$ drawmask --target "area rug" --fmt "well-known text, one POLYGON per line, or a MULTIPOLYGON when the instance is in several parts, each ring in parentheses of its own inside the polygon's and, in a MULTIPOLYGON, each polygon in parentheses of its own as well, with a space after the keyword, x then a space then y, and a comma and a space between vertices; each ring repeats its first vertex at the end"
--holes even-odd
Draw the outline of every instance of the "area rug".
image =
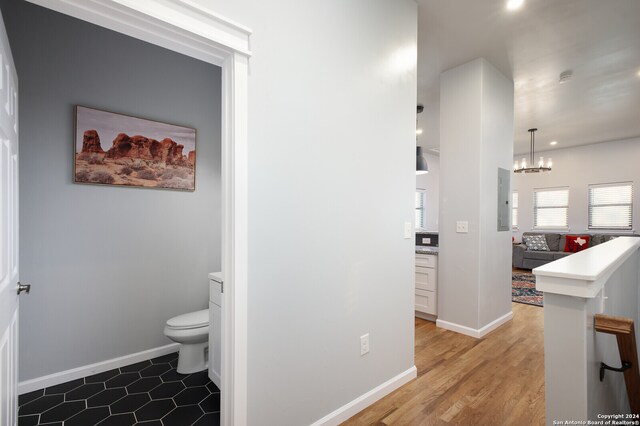
POLYGON ((514 302, 528 304, 543 307, 543 293, 535 289, 535 275, 528 273, 512 273, 512 301, 514 302))

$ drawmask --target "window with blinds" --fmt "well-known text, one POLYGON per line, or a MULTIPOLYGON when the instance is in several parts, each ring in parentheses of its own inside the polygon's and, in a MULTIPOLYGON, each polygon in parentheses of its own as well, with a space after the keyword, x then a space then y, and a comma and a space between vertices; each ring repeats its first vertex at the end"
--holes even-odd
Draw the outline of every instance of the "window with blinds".
POLYGON ((415 191, 415 228, 424 228, 425 224, 425 191, 415 191))
POLYGON ((546 188, 544 189, 534 189, 534 228, 553 229, 568 228, 568 212, 569 188, 546 188))
POLYGON ((588 229, 609 229, 628 230, 632 229, 632 210, 633 188, 631 181, 623 183, 589 185, 588 229))
POLYGON ((518 229, 518 193, 519 192, 516 191, 512 192, 512 228, 514 229, 518 229))

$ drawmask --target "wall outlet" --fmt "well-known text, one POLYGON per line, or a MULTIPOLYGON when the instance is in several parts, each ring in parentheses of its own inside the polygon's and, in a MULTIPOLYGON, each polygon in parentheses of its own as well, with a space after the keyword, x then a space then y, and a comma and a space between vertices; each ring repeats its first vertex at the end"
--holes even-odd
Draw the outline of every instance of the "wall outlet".
POLYGON ((362 356, 368 353, 369 353, 369 335, 368 333, 361 336, 360 337, 360 355, 362 356))
POLYGON ((468 221, 457 221, 456 226, 456 232, 459 233, 468 233, 468 221))
POLYGON ((411 222, 405 222, 404 225, 404 237, 405 239, 409 239, 412 238, 412 233, 413 227, 411 222))
POLYGON ((425 244, 430 244, 431 242, 431 238, 422 238, 422 243, 425 244))

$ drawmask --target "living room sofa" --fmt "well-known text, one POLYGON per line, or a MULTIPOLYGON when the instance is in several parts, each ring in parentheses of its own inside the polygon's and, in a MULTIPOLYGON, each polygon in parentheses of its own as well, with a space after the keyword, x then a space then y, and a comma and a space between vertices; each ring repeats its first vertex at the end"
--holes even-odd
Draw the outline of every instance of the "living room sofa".
POLYGON ((575 253, 564 252, 566 241, 566 235, 590 235, 588 248, 600 244, 606 242, 618 236, 622 236, 639 237, 640 235, 632 234, 605 234, 573 233, 567 234, 539 232, 523 232, 523 243, 513 245, 512 262, 513 267, 524 269, 532 269, 575 253), (524 242, 524 236, 529 235, 544 235, 546 241, 550 251, 536 251, 528 250, 524 242))

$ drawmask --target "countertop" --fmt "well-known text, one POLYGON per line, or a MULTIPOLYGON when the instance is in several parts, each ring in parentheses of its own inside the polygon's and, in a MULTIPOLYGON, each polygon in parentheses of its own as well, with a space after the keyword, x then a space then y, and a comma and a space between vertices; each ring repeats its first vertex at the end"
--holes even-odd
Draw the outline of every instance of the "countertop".
POLYGON ((223 281, 222 272, 213 272, 208 274, 208 278, 217 282, 222 283, 223 281))
POLYGON ((416 246, 415 251, 416 253, 438 255, 439 249, 439 247, 429 246, 416 246))
POLYGON ((610 276, 615 271, 630 257, 636 254, 640 246, 640 240, 632 237, 620 237, 609 241, 538 267, 532 271, 536 278, 536 289, 545 292, 584 298, 594 298, 602 291, 610 276))

